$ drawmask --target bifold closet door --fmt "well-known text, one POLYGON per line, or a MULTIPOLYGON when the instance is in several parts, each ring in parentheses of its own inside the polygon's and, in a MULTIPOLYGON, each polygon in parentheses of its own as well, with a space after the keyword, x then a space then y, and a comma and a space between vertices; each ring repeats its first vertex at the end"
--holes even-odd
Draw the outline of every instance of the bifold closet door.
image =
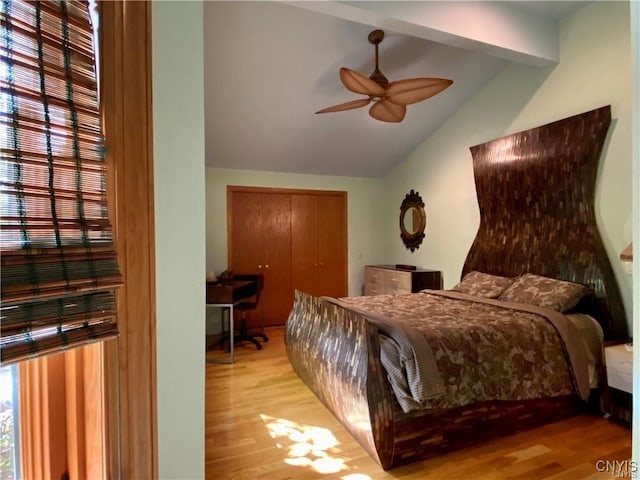
POLYGON ((299 290, 312 295, 318 295, 317 283, 318 271, 318 261, 317 257, 318 245, 317 235, 318 229, 318 222, 316 202, 316 196, 299 194, 291 197, 291 221, 292 229, 291 246, 292 268, 292 286, 294 290, 299 290))
POLYGON ((340 297, 348 295, 347 259, 347 203, 346 192, 333 195, 321 195, 317 197, 318 239, 318 290, 321 295, 340 297))
POLYGON ((292 280, 293 288, 318 296, 328 296, 339 297, 347 295, 347 234, 346 211, 346 194, 342 192, 320 192, 307 194, 291 194, 291 208, 292 228, 291 232, 292 280))
POLYGON ((293 292, 291 286, 291 257, 290 253, 291 231, 290 217, 291 213, 290 195, 275 193, 259 193, 246 191, 228 190, 229 209, 228 244, 230 255, 229 268, 238 273, 264 273, 264 288, 261 295, 258 311, 249 313, 249 326, 255 325, 257 316, 261 316, 264 326, 285 324, 293 302, 293 292))

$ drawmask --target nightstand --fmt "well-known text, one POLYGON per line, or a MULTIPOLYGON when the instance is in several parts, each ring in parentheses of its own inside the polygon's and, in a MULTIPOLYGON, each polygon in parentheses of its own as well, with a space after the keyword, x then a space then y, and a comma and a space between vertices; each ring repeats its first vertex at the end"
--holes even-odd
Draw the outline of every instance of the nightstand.
POLYGON ((630 424, 632 415, 632 377, 633 353, 631 349, 627 347, 626 342, 615 341, 613 342, 606 342, 603 346, 603 365, 602 372, 603 376, 602 397, 601 406, 604 413, 607 418, 610 416, 617 420, 630 424))

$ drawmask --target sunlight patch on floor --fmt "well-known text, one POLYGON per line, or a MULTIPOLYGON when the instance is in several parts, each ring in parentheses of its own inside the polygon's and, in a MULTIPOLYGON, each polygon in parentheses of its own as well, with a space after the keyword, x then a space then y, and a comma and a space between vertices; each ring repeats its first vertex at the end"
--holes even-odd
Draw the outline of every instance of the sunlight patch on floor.
MULTIPOLYGON (((348 469, 345 459, 341 457, 342 452, 338 447, 339 443, 331 431, 325 428, 302 424, 282 418, 277 418, 262 414, 260 416, 267 428, 271 437, 276 441, 276 447, 287 450, 288 454, 285 463, 295 466, 310 468, 321 474, 332 474, 348 469)), ((340 478, 347 480, 371 480, 369 476, 360 474, 349 474, 340 478)))
POLYGON ((526 461, 532 458, 550 453, 552 449, 550 449, 544 445, 537 444, 530 447, 512 452, 504 457, 510 458, 514 458, 516 462, 526 461))

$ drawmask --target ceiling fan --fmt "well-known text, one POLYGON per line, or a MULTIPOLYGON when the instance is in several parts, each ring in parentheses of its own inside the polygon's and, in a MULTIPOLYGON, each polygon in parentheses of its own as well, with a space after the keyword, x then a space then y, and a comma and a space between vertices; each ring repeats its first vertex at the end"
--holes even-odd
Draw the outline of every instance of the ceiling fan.
POLYGON ((369 42, 375 46, 375 69, 370 76, 366 77, 355 71, 344 67, 340 68, 340 78, 344 86, 352 92, 366 95, 369 97, 344 103, 322 109, 314 113, 321 113, 338 112, 363 107, 374 101, 374 103, 368 114, 375 119, 387 122, 402 122, 406 113, 406 105, 416 103, 431 97, 444 90, 452 84, 453 80, 438 78, 413 78, 390 82, 380 71, 378 67, 378 46, 384 38, 384 32, 380 30, 373 30, 368 36, 369 42))

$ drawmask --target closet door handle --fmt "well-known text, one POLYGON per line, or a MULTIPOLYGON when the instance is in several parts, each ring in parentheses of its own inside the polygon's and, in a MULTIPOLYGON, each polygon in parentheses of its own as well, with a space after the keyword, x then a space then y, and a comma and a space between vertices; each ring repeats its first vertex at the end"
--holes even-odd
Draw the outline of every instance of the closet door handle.
POLYGON ((315 267, 319 266, 318 265, 318 263, 314 262, 313 265, 315 267))
POLYGON ((261 269, 262 267, 262 265, 258 265, 258 268, 261 269))
POLYGON ((322 267, 326 266, 325 265, 323 262, 321 262, 318 264, 322 267))
POLYGON ((269 267, 269 265, 267 264, 265 264, 265 269, 268 269, 269 267))

